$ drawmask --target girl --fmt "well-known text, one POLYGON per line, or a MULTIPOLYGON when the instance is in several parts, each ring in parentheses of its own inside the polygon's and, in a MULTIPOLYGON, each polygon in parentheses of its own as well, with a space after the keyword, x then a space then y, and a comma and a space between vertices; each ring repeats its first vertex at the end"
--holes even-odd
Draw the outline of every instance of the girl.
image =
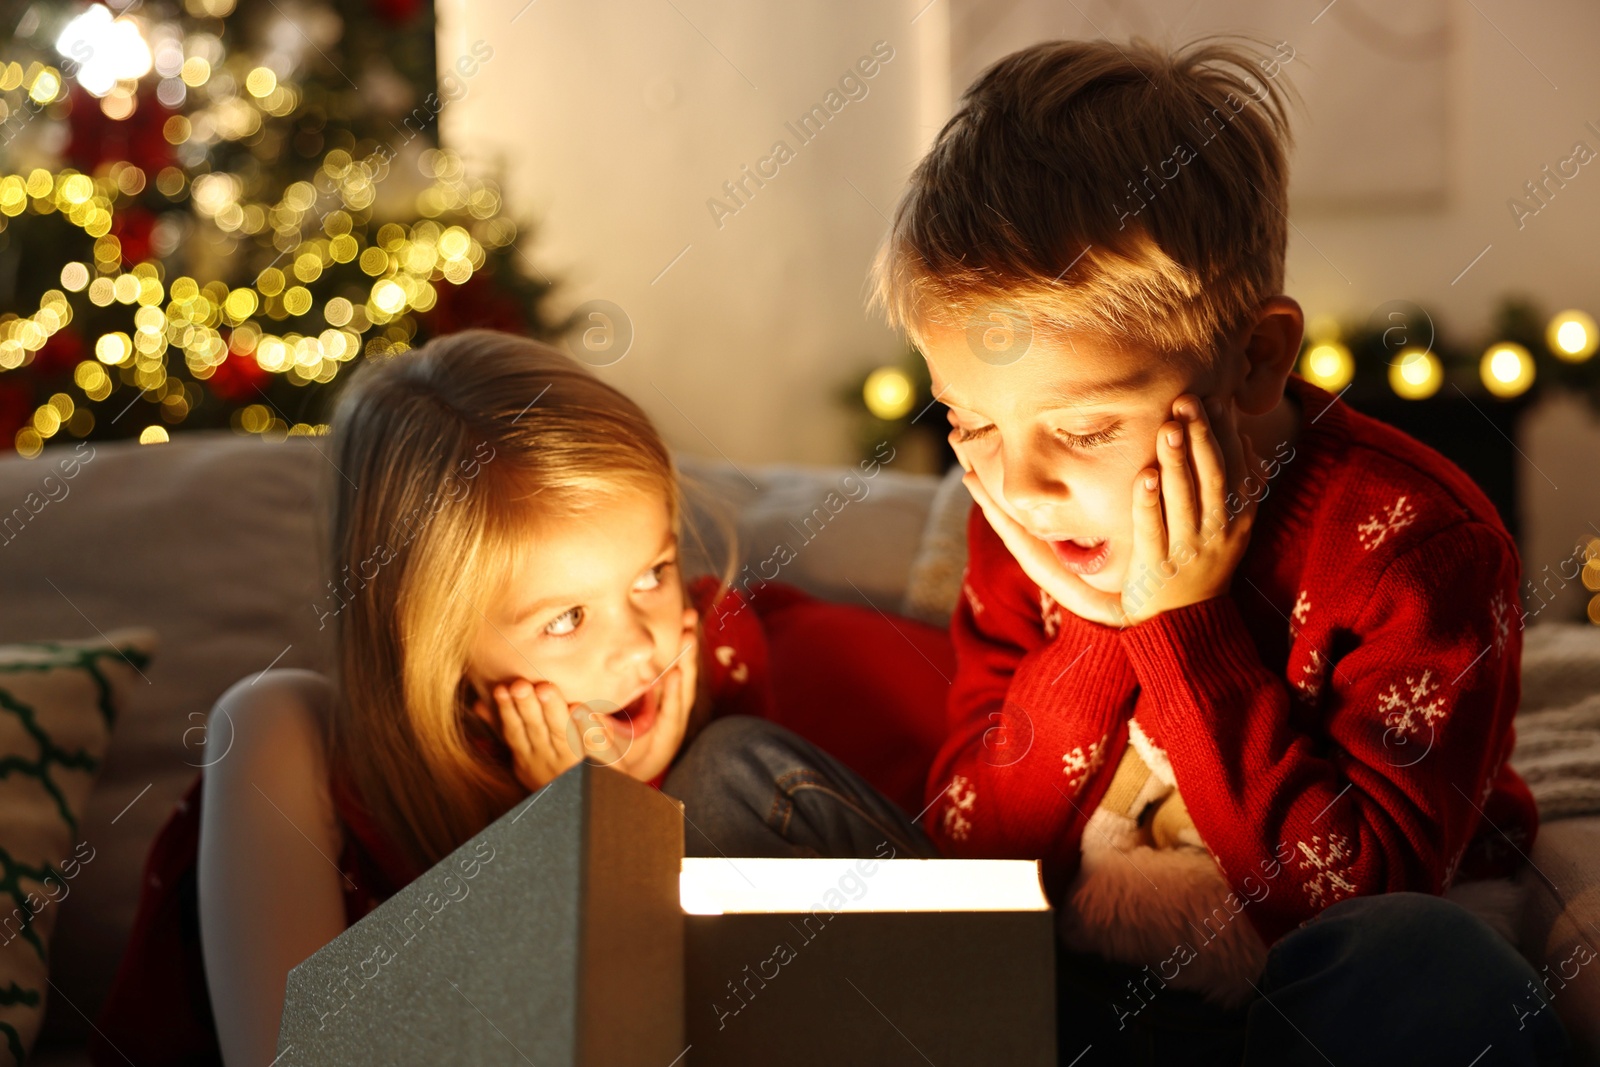
MULTIPOLYGON (((359 369, 335 408, 329 459, 334 487, 332 594, 313 610, 335 632, 337 677, 280 668, 240 681, 219 700, 208 722, 203 770, 151 849, 135 929, 90 1047, 96 1063, 265 1065, 274 1059, 287 971, 584 755, 661 788, 684 743, 697 736, 714 766, 751 736, 740 724, 776 714, 760 620, 715 578, 685 584, 678 571, 680 496, 671 456, 639 407, 552 347, 504 334, 471 330, 359 369)), ((932 854, 925 837, 892 803, 820 750, 766 722, 764 758, 779 757, 804 770, 794 786, 815 818, 794 820, 835 841, 889 842, 910 854, 932 854)), ((677 772, 664 788, 685 799, 691 825, 717 827, 737 816, 677 772)), ((716 830, 690 834, 689 851, 716 854, 716 830)))

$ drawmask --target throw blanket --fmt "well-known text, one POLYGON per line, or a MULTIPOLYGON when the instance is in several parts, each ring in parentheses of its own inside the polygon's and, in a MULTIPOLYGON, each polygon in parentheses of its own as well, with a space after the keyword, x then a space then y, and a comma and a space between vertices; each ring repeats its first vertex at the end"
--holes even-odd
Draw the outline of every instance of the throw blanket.
POLYGON ((1510 762, 1525 780, 1538 804, 1541 821, 1600 813, 1600 627, 1572 624, 1547 624, 1530 627, 1524 634, 1522 706, 1516 719, 1517 743, 1510 762))

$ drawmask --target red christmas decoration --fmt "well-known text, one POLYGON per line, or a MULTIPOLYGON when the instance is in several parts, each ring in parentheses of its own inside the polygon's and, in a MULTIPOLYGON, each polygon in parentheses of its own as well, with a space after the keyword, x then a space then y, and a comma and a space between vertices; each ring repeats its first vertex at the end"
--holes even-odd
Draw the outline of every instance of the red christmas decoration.
POLYGON ((264 385, 271 376, 269 372, 262 369, 253 356, 230 353, 222 364, 218 366, 206 384, 215 395, 233 405, 259 398, 258 388, 264 385))
POLYGON ((373 12, 390 23, 396 25, 401 25, 415 17, 422 9, 422 0, 371 0, 370 8, 373 12))
POLYGON ((151 175, 176 161, 172 149, 164 134, 164 124, 176 112, 162 105, 151 92, 140 92, 134 113, 126 119, 116 120, 104 114, 96 97, 74 84, 68 96, 70 141, 66 153, 68 164, 81 172, 92 174, 103 165, 115 161, 129 161, 151 175))
POLYGON ((34 369, 41 378, 60 373, 70 373, 86 355, 85 341, 73 329, 62 329, 53 334, 36 353, 34 359, 34 369))
POLYGON ((470 328, 489 328, 521 333, 527 330, 528 314, 505 290, 496 286, 488 272, 478 271, 462 285, 443 284, 436 287, 436 304, 428 313, 417 316, 432 336, 443 335, 470 328))
POLYGON ((111 233, 119 239, 124 264, 131 265, 148 259, 151 254, 151 238, 156 219, 151 212, 136 206, 122 210, 113 216, 111 233))
POLYGON ((30 422, 33 409, 35 405, 31 391, 23 384, 0 381, 0 442, 9 442, 13 440, 17 431, 30 422))

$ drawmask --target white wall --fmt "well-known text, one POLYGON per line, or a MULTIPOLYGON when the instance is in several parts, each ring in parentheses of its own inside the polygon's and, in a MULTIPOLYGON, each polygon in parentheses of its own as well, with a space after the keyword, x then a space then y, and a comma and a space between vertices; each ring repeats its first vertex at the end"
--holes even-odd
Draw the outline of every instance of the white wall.
MULTIPOLYGON (((1579 0, 1533 5, 1503 0, 1451 0, 1449 10, 1454 49, 1449 78, 1448 196, 1439 209, 1371 215, 1294 216, 1302 232, 1290 242, 1290 279, 1307 306, 1360 313, 1396 296, 1414 299, 1436 309, 1445 326, 1475 340, 1487 327, 1496 302, 1508 291, 1528 292, 1552 311, 1575 304, 1600 315, 1596 244, 1600 236, 1600 166, 1588 166, 1520 230, 1506 203, 1547 164, 1556 165, 1580 138, 1600 153, 1600 134, 1585 127, 1591 119, 1600 127, 1600 68, 1593 51, 1600 38, 1600 6, 1579 0), (1490 250, 1456 282, 1458 275, 1488 245, 1490 250)), ((1392 151, 1403 155, 1407 145, 1396 142, 1392 151)))
POLYGON ((528 247, 539 268, 564 282, 561 307, 600 297, 625 308, 637 333, 627 357, 601 372, 644 405, 673 446, 744 461, 836 462, 852 458, 850 421, 836 397, 851 375, 904 355, 901 341, 863 310, 863 279, 896 197, 924 144, 923 99, 949 99, 940 5, 912 21, 924 3, 749 4, 720 0, 538 1, 523 9, 524 0, 439 0, 441 67, 485 39, 495 54, 440 117, 444 140, 487 172, 499 169, 509 209, 538 220, 539 231, 528 247), (818 102, 881 39, 894 54, 809 145, 784 127, 818 102), (718 228, 706 201, 768 154, 777 139, 787 141, 795 157, 718 228))

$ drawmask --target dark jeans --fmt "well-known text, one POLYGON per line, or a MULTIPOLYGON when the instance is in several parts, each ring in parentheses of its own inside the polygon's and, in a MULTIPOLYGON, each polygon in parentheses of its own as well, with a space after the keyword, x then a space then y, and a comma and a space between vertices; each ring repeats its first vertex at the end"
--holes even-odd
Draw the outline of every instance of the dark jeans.
POLYGON ((781 726, 752 717, 730 716, 711 721, 676 761, 661 790, 685 803, 685 854, 689 856, 770 857, 890 857, 877 849, 885 840, 894 848, 893 858, 936 858, 939 852, 917 824, 861 777, 825 752, 781 726))
POLYGON ((1552 1007, 1518 1018, 1533 1002, 1528 983, 1538 987, 1536 971, 1501 935, 1462 907, 1441 897, 1415 892, 1398 892, 1342 899, 1271 945, 1256 999, 1237 1012, 1219 1010, 1190 992, 1160 988, 1155 980, 1143 1007, 1128 987, 1149 977, 1143 970, 1082 954, 1058 952, 1058 1038, 1061 1064, 1181 1064, 1310 1065, 1445 1064, 1480 1067, 1496 1064, 1559 1065, 1567 1062, 1569 1040, 1552 1007))
MULTIPOLYGON (((1565 1063, 1569 1039, 1550 1006, 1523 1018, 1537 972, 1494 929, 1451 901, 1424 893, 1402 892, 1342 899, 1272 945, 1256 1000, 1238 1011, 1223 1012, 1187 991, 1157 988, 1142 1001, 1126 985, 1146 972, 1094 956, 1057 949, 1058 1054, 1062 1065, 1118 1064, 1375 1065, 1447 1064, 1456 1067, 1565 1063)), ((783 727, 752 718, 728 717, 711 722, 677 761, 662 789, 686 804, 686 854, 705 856, 875 856, 886 839, 901 859, 936 856, 928 837, 898 808, 838 761, 783 727)))

